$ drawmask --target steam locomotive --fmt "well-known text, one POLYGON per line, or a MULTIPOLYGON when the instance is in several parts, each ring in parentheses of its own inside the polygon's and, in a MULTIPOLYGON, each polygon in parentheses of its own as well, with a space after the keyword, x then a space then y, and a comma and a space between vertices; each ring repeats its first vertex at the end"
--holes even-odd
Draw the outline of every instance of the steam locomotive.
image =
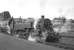
MULTIPOLYGON (((31 35, 32 33, 34 33, 34 32, 37 33, 35 36, 37 37, 40 37, 40 40, 39 41, 43 41, 43 40, 49 42, 49 41, 53 41, 56 42, 56 41, 59 41, 60 37, 59 34, 54 32, 52 25, 53 26, 51 22, 49 19, 44 19, 43 24, 42 23, 38 24, 39 28, 37 29, 36 30, 34 29, 34 21, 35 21, 34 19, 31 18, 28 18, 28 19, 22 19, 22 18, 18 18, 17 20, 12 17, 12 18, 11 18, 8 20, 7 25, 3 27, 0 27, 0 28, 4 28, 4 27, 8 29, 5 29, 6 32, 8 30, 10 31, 10 35, 19 35, 20 38, 28 39, 29 35, 31 35), (40 28, 40 26, 44 26, 40 28), (41 36, 39 34, 41 33, 41 36), (9 27, 6 26, 9 26, 9 27), (37 32, 34 31, 37 31, 37 32), (11 27, 9 28, 9 27, 11 27)), ((8 16, 9 14, 5 15, 8 16)), ((7 13, 7 12, 6 12, 7 13)), ((38 39, 37 39, 38 40, 38 39)))

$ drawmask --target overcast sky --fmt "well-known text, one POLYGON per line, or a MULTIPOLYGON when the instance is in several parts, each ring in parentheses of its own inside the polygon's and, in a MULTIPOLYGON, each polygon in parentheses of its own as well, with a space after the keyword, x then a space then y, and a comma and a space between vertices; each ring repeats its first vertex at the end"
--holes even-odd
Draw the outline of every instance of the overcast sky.
POLYGON ((6 10, 10 11, 11 15, 15 17, 23 16, 22 17, 22 18, 33 17, 36 19, 40 17, 40 15, 44 14, 46 17, 50 18, 59 17, 60 15, 65 16, 67 17, 65 18, 74 18, 74 0, 0 0, 0 12, 4 11, 8 11, 6 10))

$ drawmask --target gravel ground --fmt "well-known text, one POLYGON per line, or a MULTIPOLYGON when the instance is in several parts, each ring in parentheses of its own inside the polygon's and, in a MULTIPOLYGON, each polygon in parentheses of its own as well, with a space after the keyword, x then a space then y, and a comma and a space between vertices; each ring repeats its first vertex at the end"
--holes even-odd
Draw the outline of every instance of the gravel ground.
POLYGON ((61 48, 52 47, 54 46, 49 46, 37 43, 32 42, 25 40, 18 40, 14 37, 11 37, 11 36, 0 33, 0 50, 65 50, 61 48))
POLYGON ((60 42, 68 44, 74 45, 74 32, 69 32, 67 33, 61 33, 62 37, 63 36, 60 41, 60 42))

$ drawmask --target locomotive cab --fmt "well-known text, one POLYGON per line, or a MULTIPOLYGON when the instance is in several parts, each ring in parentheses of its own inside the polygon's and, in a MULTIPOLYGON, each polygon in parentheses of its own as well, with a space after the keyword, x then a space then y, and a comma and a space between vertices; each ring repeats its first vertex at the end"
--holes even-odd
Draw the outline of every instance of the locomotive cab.
POLYGON ((34 29, 33 25, 34 21, 32 18, 30 21, 26 19, 19 19, 17 20, 13 19, 10 27, 11 27, 11 35, 16 35, 17 34, 22 38, 28 37, 30 32, 32 32, 33 28, 34 29), (24 20, 24 21, 23 22, 23 20, 24 20))

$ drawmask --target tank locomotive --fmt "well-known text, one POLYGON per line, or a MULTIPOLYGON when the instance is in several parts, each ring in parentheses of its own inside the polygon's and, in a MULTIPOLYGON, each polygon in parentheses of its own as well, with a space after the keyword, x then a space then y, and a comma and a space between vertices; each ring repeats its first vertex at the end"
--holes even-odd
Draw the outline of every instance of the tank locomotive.
POLYGON ((54 32, 53 27, 53 23, 52 25, 51 20, 46 18, 47 19, 42 18, 41 20, 43 21, 38 21, 37 26, 37 30, 39 30, 39 33, 38 33, 41 38, 40 42, 58 42, 60 38, 59 33, 54 32))

